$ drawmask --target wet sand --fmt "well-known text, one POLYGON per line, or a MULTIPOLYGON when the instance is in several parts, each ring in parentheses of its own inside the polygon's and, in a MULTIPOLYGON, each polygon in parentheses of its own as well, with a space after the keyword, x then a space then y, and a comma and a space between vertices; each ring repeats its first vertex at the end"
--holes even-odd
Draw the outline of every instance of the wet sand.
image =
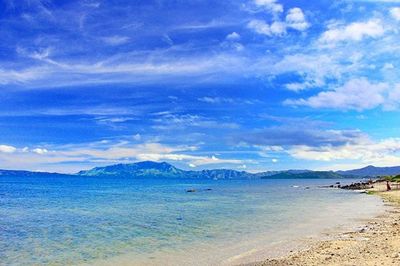
POLYGON ((249 265, 264 266, 272 265, 276 266, 291 265, 358 265, 400 265, 400 190, 383 192, 386 188, 386 183, 381 183, 376 185, 370 191, 382 197, 388 207, 384 214, 370 220, 361 228, 356 231, 343 233, 333 236, 329 240, 317 242, 305 250, 290 253, 289 255, 279 258, 269 259, 265 261, 251 264, 249 265))

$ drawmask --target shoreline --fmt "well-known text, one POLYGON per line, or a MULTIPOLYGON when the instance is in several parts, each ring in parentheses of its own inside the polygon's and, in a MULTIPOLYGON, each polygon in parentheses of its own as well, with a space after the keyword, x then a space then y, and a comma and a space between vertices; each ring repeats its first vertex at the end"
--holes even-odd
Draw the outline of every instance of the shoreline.
POLYGON ((333 233, 331 237, 327 240, 319 240, 315 243, 304 249, 296 251, 292 251, 281 257, 275 258, 271 258, 258 262, 242 264, 248 266, 267 266, 306 265, 400 265, 400 190, 385 192, 381 192, 383 183, 370 190, 369 188, 368 193, 375 194, 383 199, 386 209, 382 215, 368 219, 360 229, 341 233, 333 233))
MULTIPOLYGON (((285 239, 265 248, 263 240, 255 245, 252 243, 244 243, 240 240, 237 246, 227 243, 228 248, 223 256, 217 252, 211 256, 206 247, 199 246, 193 250, 189 249, 182 253, 178 253, 173 255, 169 254, 156 253, 151 255, 151 261, 147 255, 140 259, 136 257, 134 262, 131 254, 123 255, 104 260, 100 260, 93 264, 83 264, 86 265, 134 265, 228 265, 258 266, 265 265, 321 265, 322 262, 316 263, 306 262, 302 261, 297 264, 291 261, 291 257, 296 255, 303 256, 303 252, 311 252, 318 247, 319 244, 337 240, 343 238, 354 238, 350 235, 355 231, 366 228, 365 224, 374 219, 385 216, 389 212, 393 211, 393 206, 389 206, 381 201, 381 197, 375 196, 368 196, 364 194, 363 197, 374 197, 379 202, 383 209, 377 213, 367 216, 358 218, 350 223, 327 228, 320 232, 291 240, 285 239), (174 256, 178 254, 178 259, 174 256), (196 253, 197 249, 201 251, 196 253)), ((366 200, 361 200, 359 204, 366 203, 366 200)), ((329 265, 348 265, 342 263, 329 265)), ((366 265, 358 263, 356 265, 366 265)))

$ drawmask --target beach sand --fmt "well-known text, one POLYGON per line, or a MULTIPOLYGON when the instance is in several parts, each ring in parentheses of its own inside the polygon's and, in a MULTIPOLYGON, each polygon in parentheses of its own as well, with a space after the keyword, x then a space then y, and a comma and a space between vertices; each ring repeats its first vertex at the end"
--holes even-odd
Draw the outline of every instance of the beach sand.
POLYGON ((263 266, 272 265, 276 266, 291 265, 384 265, 400 265, 400 190, 387 192, 383 192, 386 188, 386 183, 382 183, 374 186, 373 192, 381 196, 389 207, 384 214, 369 221, 364 226, 355 232, 348 232, 337 235, 329 240, 317 242, 306 250, 295 252, 291 252, 288 256, 280 258, 270 259, 263 262, 255 263, 250 265, 263 266))

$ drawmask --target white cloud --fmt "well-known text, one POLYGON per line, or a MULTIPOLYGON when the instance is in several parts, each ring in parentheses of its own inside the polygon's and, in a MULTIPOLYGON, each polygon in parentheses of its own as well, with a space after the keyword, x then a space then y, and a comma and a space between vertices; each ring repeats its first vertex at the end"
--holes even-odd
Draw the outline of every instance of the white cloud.
MULTIPOLYGON (((176 55, 178 47, 174 50, 170 48, 163 51, 149 52, 122 53, 102 60, 91 62, 85 59, 79 60, 79 62, 68 59, 58 61, 48 58, 31 67, 13 69, 9 64, 4 68, 0 63, 0 84, 22 84, 31 88, 40 87, 47 87, 51 83, 52 88, 63 86, 68 86, 88 84, 100 84, 114 82, 125 82, 144 83, 149 82, 153 83, 162 79, 165 82, 178 82, 192 76, 200 77, 211 74, 219 78, 215 80, 221 81, 220 76, 215 73, 243 73, 244 66, 248 64, 248 59, 243 57, 235 56, 230 53, 219 53, 212 56, 207 54, 178 57, 176 55)), ((237 50, 243 49, 242 45, 234 43, 233 47, 237 50)))
POLYGON ((328 30, 324 32, 320 38, 320 42, 330 44, 343 41, 360 41, 367 37, 374 38, 380 37, 384 34, 385 30, 380 19, 372 19, 365 22, 355 22, 345 26, 339 27, 335 26, 328 30))
POLYGON ((239 98, 218 97, 213 97, 205 96, 206 97, 197 98, 198 101, 211 104, 244 104, 251 105, 257 103, 261 102, 260 101, 251 99, 239 98))
POLYGON ((82 169, 82 164, 93 166, 106 165, 118 163, 131 163, 137 161, 149 160, 156 161, 179 161, 193 166, 224 164, 243 164, 245 161, 228 158, 220 158, 213 155, 208 156, 204 155, 196 155, 197 146, 183 145, 175 145, 177 146, 166 145, 156 142, 150 142, 139 144, 135 144, 128 141, 112 142, 99 141, 91 143, 63 145, 64 146, 51 146, 51 152, 44 148, 26 149, 18 149, 14 147, 5 145, 0 145, 0 162, 5 168, 12 169, 27 169, 34 170, 39 168, 47 171, 70 172, 74 172, 82 169))
POLYGON ((391 16, 396 20, 400 21, 400 7, 393 7, 395 8, 391 8, 390 11, 391 16))
POLYGON ((248 23, 247 27, 252 30, 259 34, 269 36, 281 36, 285 34, 286 32, 286 25, 282 22, 276 21, 274 22, 270 25, 264 21, 256 19, 255 19, 253 20, 252 20, 248 23))
POLYGON ((0 145, 0 152, 5 153, 14 153, 17 149, 15 147, 7 145, 0 145))
POLYGON ((286 24, 282 22, 278 21, 274 21, 270 26, 270 30, 273 35, 279 36, 283 36, 286 32, 286 24))
POLYGON ((99 2, 83 2, 82 5, 85 6, 93 8, 97 8, 100 7, 101 3, 99 2))
POLYGON ((48 150, 46 149, 40 148, 36 148, 32 150, 33 153, 34 151, 34 153, 42 155, 48 153, 48 150))
POLYGON ((279 152, 284 151, 284 148, 281 146, 257 146, 257 145, 255 146, 263 151, 270 152, 279 152))
POLYGON ((36 80, 46 78, 47 76, 47 68, 45 67, 31 67, 20 70, 7 69, 3 68, 0 65, 0 84, 18 84, 25 83, 36 80))
POLYGON ((287 27, 292 28, 299 31, 304 31, 309 28, 310 24, 308 23, 302 10, 301 9, 296 7, 289 10, 287 15, 286 18, 286 23, 287 27))
MULTIPOLYGON (((165 114, 153 120, 153 121, 158 123, 152 127, 159 130, 172 130, 183 129, 188 127, 209 128, 214 128, 223 129, 221 128, 235 129, 240 127, 240 125, 236 123, 230 122, 223 122, 208 118, 197 115, 186 114, 182 115, 172 114, 165 114)), ((208 99, 206 96, 205 100, 209 103, 213 102, 213 98, 208 99)), ((217 103, 215 98, 213 103, 217 103)), ((218 100, 221 100, 225 98, 222 98, 218 100)))
POLYGON ((315 87, 315 85, 317 85, 310 81, 306 81, 302 83, 299 82, 289 83, 284 86, 289 90, 297 92, 309 88, 315 87))
POLYGON ((239 166, 236 168, 244 170, 247 169, 247 165, 244 164, 239 166))
POLYGON ((255 31, 256 33, 269 36, 272 36, 271 26, 264 21, 256 19, 253 20, 251 20, 247 25, 247 27, 255 31))
POLYGON ((235 50, 239 52, 244 50, 245 48, 246 47, 241 44, 236 42, 232 44, 232 46, 235 50))
POLYGON ((389 110, 391 110, 398 109, 400 106, 400 84, 395 84, 389 92, 388 94, 387 101, 385 105, 385 108, 389 110))
POLYGON ((331 91, 325 91, 318 94, 307 99, 291 100, 286 100, 284 104, 302 106, 308 106, 314 108, 331 108, 343 110, 348 110, 352 109, 362 111, 360 110, 372 109, 381 106, 385 107, 390 102, 392 106, 396 102, 397 90, 385 83, 371 83, 364 78, 350 80, 342 86, 338 87, 331 91), (393 94, 394 101, 387 96, 388 92, 393 94))
POLYGON ((292 8, 287 13, 285 21, 281 21, 276 19, 270 24, 262 20, 256 19, 251 20, 248 24, 247 27, 252 30, 259 34, 269 36, 282 36, 286 34, 288 28, 290 28, 299 31, 305 31, 311 25, 307 21, 303 12, 300 8, 292 8))
POLYGON ((102 40, 106 43, 110 45, 115 46, 121 45, 127 43, 130 39, 130 38, 126 36, 122 36, 114 35, 116 36, 103 37, 102 40))
POLYGON ((383 67, 383 70, 390 70, 395 69, 394 65, 391 63, 385 63, 383 67))
POLYGON ((206 97, 208 96, 204 97, 198 98, 198 102, 199 101, 207 103, 215 104, 226 103, 234 103, 235 101, 235 100, 231 98, 215 97, 206 97))
POLYGON ((338 142, 333 137, 341 131, 328 130, 326 136, 323 137, 329 140, 327 144, 322 142, 317 145, 310 143, 299 144, 293 143, 283 146, 254 146, 268 153, 259 155, 268 158, 275 163, 280 162, 275 156, 278 154, 286 153, 295 159, 301 160, 325 162, 329 162, 325 169, 332 169, 334 164, 337 164, 334 169, 340 169, 340 165, 346 164, 350 165, 363 166, 367 164, 372 164, 382 166, 391 166, 400 164, 400 138, 389 138, 378 140, 373 140, 367 135, 361 132, 357 134, 351 134, 351 137, 338 142))
POLYGON ((240 39, 241 37, 238 33, 234 32, 231 33, 226 36, 227 41, 228 40, 231 41, 236 41, 240 39))
POLYGON ((317 161, 322 161, 349 160, 357 160, 365 164, 392 165, 400 165, 400 138, 391 138, 378 141, 364 140, 357 143, 343 145, 341 146, 326 146, 318 147, 298 146, 291 148, 288 152, 293 158, 317 161))
POLYGON ((295 72, 305 80, 301 82, 290 83, 285 86, 290 90, 299 91, 308 88, 325 86, 325 79, 329 78, 332 79, 336 79, 341 76, 342 73, 349 69, 340 64, 337 59, 333 57, 333 55, 315 53, 313 54, 297 54, 287 55, 271 66, 268 70, 273 75, 277 75, 285 73, 295 72))
POLYGON ((141 136, 139 133, 137 135, 136 133, 133 137, 134 140, 139 141, 140 141, 142 137, 141 136))
POLYGON ((282 4, 281 4, 276 0, 254 0, 254 3, 258 6, 265 8, 265 9, 274 13, 279 13, 283 12, 284 9, 282 4))
MULTIPOLYGON (((47 48, 45 49, 40 51, 36 51, 31 54, 28 54, 26 55, 34 59, 41 60, 45 60, 50 56, 51 52, 51 48, 47 48)), ((21 52, 21 50, 17 48, 17 52, 21 52)))
POLYGON ((239 42, 240 38, 241 39, 240 33, 239 35, 237 32, 233 32, 229 34, 228 34, 225 39, 227 40, 221 43, 221 45, 222 47, 227 48, 232 48, 236 50, 236 51, 240 51, 244 50, 245 47, 240 43, 239 42))
POLYGON ((142 153, 135 156, 137 160, 144 161, 148 160, 155 161, 169 160, 172 161, 189 161, 191 165, 198 166, 204 165, 223 164, 242 164, 243 162, 242 160, 230 159, 221 159, 214 156, 200 156, 183 154, 167 153, 162 154, 158 153, 142 153))

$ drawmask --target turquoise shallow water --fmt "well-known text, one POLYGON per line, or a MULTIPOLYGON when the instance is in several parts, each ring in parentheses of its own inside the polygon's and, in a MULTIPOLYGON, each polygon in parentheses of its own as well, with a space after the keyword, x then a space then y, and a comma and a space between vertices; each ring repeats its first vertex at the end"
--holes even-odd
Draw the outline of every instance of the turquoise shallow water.
POLYGON ((374 216, 383 205, 377 198, 348 191, 317 188, 321 185, 332 184, 334 180, 248 180, 244 181, 204 180, 149 180, 82 178, 16 178, 0 177, 0 265, 49 265, 108 264, 116 264, 119 258, 126 264, 161 264, 168 260, 172 264, 183 264, 199 256, 208 264, 218 264, 228 260, 237 253, 245 252, 261 245, 265 247, 282 244, 337 226, 348 225, 357 219, 374 216), (196 189, 197 193, 187 193, 186 189, 196 189))

